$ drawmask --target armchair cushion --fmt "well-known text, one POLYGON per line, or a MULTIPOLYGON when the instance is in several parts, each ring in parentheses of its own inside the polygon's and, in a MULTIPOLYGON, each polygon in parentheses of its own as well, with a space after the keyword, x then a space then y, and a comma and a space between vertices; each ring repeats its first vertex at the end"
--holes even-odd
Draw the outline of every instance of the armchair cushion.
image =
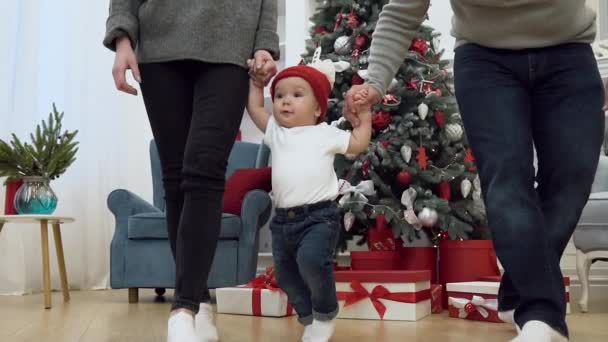
POLYGON ((131 216, 128 219, 128 239, 168 239, 168 235, 166 226, 165 213, 163 212, 152 212, 148 213, 142 213, 131 216))
POLYGON ((240 216, 243 201, 247 193, 252 190, 257 189, 263 190, 269 192, 271 189, 271 167, 267 167, 263 168, 254 168, 238 169, 230 176, 226 182, 223 200, 223 212, 240 216))
MULTIPOLYGON (((133 215, 128 218, 128 239, 135 240, 164 239, 168 239, 168 235, 166 227, 165 213, 161 212, 152 212, 133 215)), ((235 215, 224 213, 222 217, 220 239, 238 239, 242 230, 241 218, 235 215)))

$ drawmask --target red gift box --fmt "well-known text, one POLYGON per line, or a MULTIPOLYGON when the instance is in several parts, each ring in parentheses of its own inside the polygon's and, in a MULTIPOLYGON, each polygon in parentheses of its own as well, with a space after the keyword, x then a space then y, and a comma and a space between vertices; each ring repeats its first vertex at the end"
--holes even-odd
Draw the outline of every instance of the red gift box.
POLYGON ((448 283, 446 287, 448 296, 448 308, 450 317, 479 321, 502 323, 498 316, 498 303, 497 296, 499 284, 495 282, 480 282, 470 282, 448 283))
POLYGON ((432 283, 437 283, 437 256, 438 248, 434 247, 403 247, 398 249, 401 261, 400 269, 405 270, 430 270, 433 274, 431 279, 432 283))
POLYGON ((18 214, 14 206, 14 198, 18 190, 23 183, 22 179, 10 181, 6 183, 5 202, 4 215, 14 215, 18 214))
POLYGON ((400 256, 398 252, 394 251, 353 251, 350 253, 351 261, 351 266, 352 270, 398 270, 400 266, 400 256))
POLYGON ((430 271, 340 271, 335 273, 337 295, 340 307, 338 318, 351 319, 397 320, 415 321, 427 316, 431 313, 430 271))
POLYGON ((431 311, 433 314, 437 314, 442 313, 443 309, 443 286, 439 284, 434 284, 432 285, 431 286, 431 304, 432 308, 431 311))
MULTIPOLYGON (((567 301, 566 313, 569 314, 571 313, 570 298, 570 288, 571 282, 570 277, 563 277, 566 294, 566 303, 567 301)), ((485 277, 480 277, 479 280, 482 281, 495 282, 500 283, 501 281, 502 276, 483 276, 485 277)))

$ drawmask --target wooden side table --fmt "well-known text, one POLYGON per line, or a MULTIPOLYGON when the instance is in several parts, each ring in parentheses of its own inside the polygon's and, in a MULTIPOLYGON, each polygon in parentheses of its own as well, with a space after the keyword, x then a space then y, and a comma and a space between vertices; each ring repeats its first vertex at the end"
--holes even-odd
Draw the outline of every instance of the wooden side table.
POLYGON ((47 310, 51 308, 51 295, 50 272, 48 236, 48 224, 52 225, 55 244, 63 294, 64 302, 68 302, 70 299, 68 283, 60 228, 62 223, 71 223, 75 220, 70 217, 63 217, 48 215, 0 215, 0 233, 6 223, 23 224, 39 223, 41 230, 42 264, 43 276, 44 306, 47 310))

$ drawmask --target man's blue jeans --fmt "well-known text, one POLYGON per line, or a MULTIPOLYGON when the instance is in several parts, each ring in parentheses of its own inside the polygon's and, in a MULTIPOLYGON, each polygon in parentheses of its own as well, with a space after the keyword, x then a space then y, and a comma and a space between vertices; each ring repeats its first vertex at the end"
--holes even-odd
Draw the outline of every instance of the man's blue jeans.
POLYGON ((587 44, 569 44, 543 48, 512 51, 488 48, 473 44, 465 44, 456 49, 454 65, 456 94, 467 136, 476 159, 489 221, 497 254, 505 270, 499 293, 499 307, 501 311, 515 309, 515 320, 520 327, 530 320, 541 320, 568 337, 568 330, 565 321, 566 300, 560 265, 560 259, 577 223, 582 210, 588 199, 598 162, 604 132, 603 85, 591 47, 587 44), (536 174, 533 164, 534 147, 538 158, 538 170, 536 174))

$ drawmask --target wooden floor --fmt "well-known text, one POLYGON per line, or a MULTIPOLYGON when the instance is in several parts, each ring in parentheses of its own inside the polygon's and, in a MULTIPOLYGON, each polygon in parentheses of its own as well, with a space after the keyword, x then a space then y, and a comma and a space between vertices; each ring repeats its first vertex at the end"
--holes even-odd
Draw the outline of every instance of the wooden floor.
MULTIPOLYGON (((53 292, 53 309, 43 310, 41 295, 19 296, 0 296, 0 342, 34 341, 39 342, 87 342, 116 341, 143 342, 166 341, 166 321, 170 303, 155 302, 153 290, 141 290, 139 304, 128 304, 126 290, 94 291, 73 292, 70 304, 63 304, 60 292, 53 292)), ((507 324, 482 323, 448 318, 446 314, 434 315, 416 323, 396 322, 338 320, 336 333, 333 342, 394 341, 433 341, 442 342, 509 341, 515 334, 507 324)), ((219 315, 217 320, 222 342, 266 342, 299 341, 302 329, 294 318, 261 318, 245 316, 219 315)), ((592 303, 592 312, 588 314, 573 313, 568 319, 573 341, 580 342, 608 341, 608 301, 592 303)))

